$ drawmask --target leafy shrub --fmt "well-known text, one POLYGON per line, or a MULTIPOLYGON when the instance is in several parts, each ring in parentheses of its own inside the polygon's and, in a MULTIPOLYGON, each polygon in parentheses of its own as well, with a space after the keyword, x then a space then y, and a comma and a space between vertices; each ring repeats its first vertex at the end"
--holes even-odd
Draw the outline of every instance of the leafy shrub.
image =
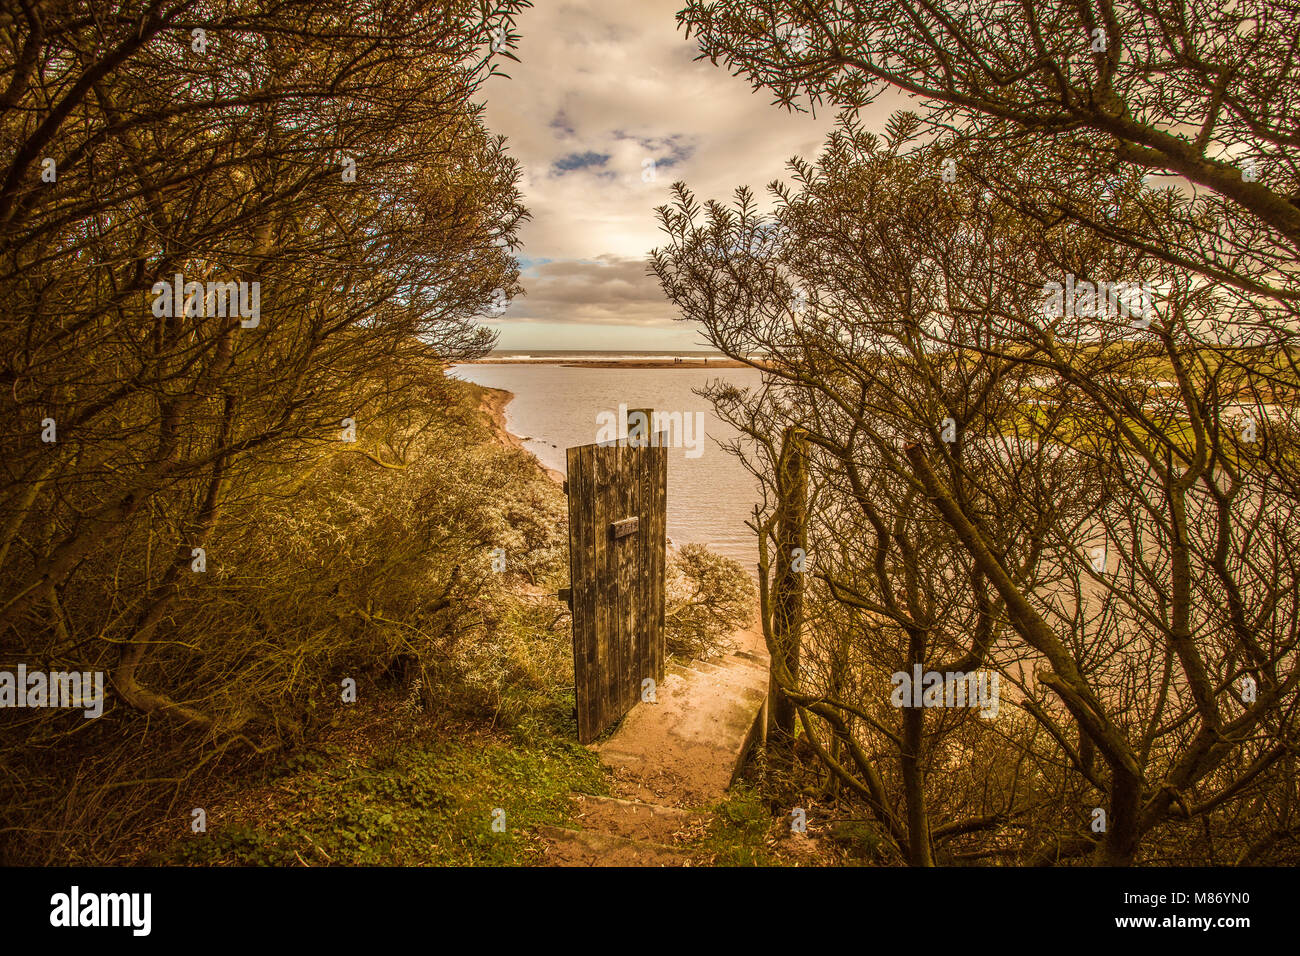
POLYGON ((672 554, 668 564, 666 600, 666 647, 670 654, 685 657, 709 656, 720 652, 729 634, 752 623, 754 612, 754 582, 739 563, 710 551, 703 545, 687 544, 672 554))
MULTIPOLYGON (((426 387, 425 402, 411 413, 359 422, 356 444, 330 443, 305 467, 269 463, 239 475, 206 548, 207 571, 183 576, 170 613, 160 620, 141 681, 211 719, 210 728, 151 720, 110 695, 104 715, 76 735, 58 732, 81 715, 49 711, 27 730, 9 719, 2 761, 14 771, 0 780, 0 862, 107 862, 156 822, 181 785, 192 788, 259 753, 310 742, 342 716, 341 680, 353 678, 364 701, 381 691, 407 694, 414 708, 439 715, 453 712, 507 729, 551 703, 572 680, 570 641, 551 603, 530 601, 527 589, 563 574, 567 539, 563 494, 525 451, 497 443, 479 412, 480 390, 434 373, 426 387), (493 551, 500 547, 508 559, 503 572, 493 570, 493 551)), ((147 567, 157 541, 143 534, 112 560, 87 560, 78 573, 84 589, 69 593, 63 609, 78 622, 124 615, 105 595, 129 591, 131 568, 147 567)), ((111 671, 116 647, 106 641, 88 647, 91 668, 111 671)))

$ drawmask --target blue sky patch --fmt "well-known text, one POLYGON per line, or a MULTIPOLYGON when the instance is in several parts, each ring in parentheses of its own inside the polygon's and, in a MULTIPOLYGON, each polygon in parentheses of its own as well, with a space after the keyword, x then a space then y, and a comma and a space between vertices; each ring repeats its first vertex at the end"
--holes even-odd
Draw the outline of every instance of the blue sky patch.
POLYGON ((591 151, 580 153, 571 153, 555 161, 552 165, 552 172, 558 175, 577 170, 587 169, 606 165, 611 158, 610 154, 591 151))

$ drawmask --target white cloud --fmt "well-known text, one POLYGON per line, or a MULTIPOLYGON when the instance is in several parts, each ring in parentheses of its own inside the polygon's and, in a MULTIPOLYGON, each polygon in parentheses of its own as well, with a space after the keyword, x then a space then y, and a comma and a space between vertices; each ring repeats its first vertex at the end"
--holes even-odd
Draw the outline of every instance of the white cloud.
POLYGON ((503 347, 512 347, 515 323, 587 323, 644 327, 649 349, 665 340, 651 329, 673 329, 674 310, 645 271, 645 256, 661 239, 653 208, 668 201, 671 183, 682 179, 702 198, 729 199, 737 186, 748 185, 761 193, 772 179, 786 177, 785 164, 792 155, 815 156, 833 122, 830 115, 791 114, 772 105, 770 93, 752 91, 746 82, 705 61, 694 61, 697 46, 678 31, 675 16, 681 0, 639 0, 635 3, 582 2, 538 4, 518 18, 520 62, 501 65, 512 79, 494 78, 485 87, 488 125, 508 138, 511 152, 524 165, 523 193, 534 218, 521 229, 522 257, 552 261, 526 269, 522 280, 529 294, 516 300, 500 323, 503 347), (656 160, 656 181, 643 182, 643 160, 656 160))

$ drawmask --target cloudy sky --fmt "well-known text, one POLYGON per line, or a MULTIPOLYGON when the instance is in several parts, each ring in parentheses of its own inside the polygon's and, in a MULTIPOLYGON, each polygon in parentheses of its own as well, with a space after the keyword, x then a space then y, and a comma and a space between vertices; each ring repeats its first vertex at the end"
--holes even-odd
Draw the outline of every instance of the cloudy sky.
POLYGON ((834 120, 832 115, 793 114, 772 105, 769 92, 752 92, 746 82, 705 61, 693 61, 698 48, 677 29, 675 14, 682 0, 575 0, 540 0, 518 20, 520 63, 502 62, 511 79, 495 77, 486 85, 487 120, 493 132, 507 135, 512 154, 524 165, 522 192, 534 219, 521 229, 522 248, 517 248, 527 292, 488 325, 500 331, 500 349, 687 349, 707 347, 696 326, 673 320, 674 311, 647 270, 646 253, 662 242, 653 209, 667 202, 672 182, 683 179, 701 198, 729 199, 736 186, 749 185, 761 194, 772 179, 786 177, 785 163, 792 155, 815 156, 834 120), (654 160, 653 181, 643 173, 654 160))

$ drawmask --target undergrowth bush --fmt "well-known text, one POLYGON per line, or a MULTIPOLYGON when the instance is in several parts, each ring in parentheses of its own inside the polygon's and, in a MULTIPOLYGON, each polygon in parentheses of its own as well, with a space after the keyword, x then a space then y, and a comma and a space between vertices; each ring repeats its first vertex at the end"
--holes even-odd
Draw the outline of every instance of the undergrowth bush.
MULTIPOLYGON (((0 863, 105 862, 174 807, 180 795, 235 764, 309 741, 341 716, 343 680, 352 678, 360 695, 400 692, 423 713, 454 712, 507 728, 553 700, 572 680, 571 650, 560 606, 552 599, 529 596, 545 584, 553 591, 566 574, 567 530, 564 495, 526 452, 500 443, 478 410, 480 390, 440 376, 430 383, 420 415, 368 422, 353 442, 325 450, 306 472, 270 467, 239 475, 207 550, 206 572, 186 574, 140 678, 213 720, 209 729, 139 714, 110 693, 104 716, 90 722, 68 711, 6 711, 0 715, 5 773, 0 776, 0 863), (493 558, 504 553, 505 569, 494 570, 493 558)), ((112 614, 126 568, 147 566, 164 547, 144 532, 117 561, 82 568, 79 615, 112 614)), ((111 672, 112 648, 105 641, 93 666, 111 672)))
POLYGON ((668 564, 666 600, 666 648, 669 653, 681 657, 696 658, 717 654, 726 646, 728 635, 752 623, 755 603, 755 583, 741 565, 698 544, 687 544, 671 554, 668 564))

